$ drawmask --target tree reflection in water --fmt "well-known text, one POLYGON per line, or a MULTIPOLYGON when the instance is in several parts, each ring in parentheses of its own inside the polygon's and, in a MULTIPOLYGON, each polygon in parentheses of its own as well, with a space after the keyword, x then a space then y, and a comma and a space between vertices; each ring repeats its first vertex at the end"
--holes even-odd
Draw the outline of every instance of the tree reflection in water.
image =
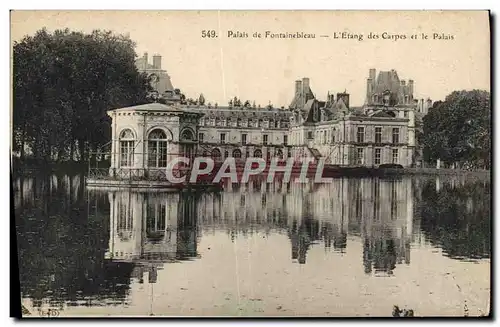
POLYGON ((410 263, 410 250, 415 236, 422 230, 431 243, 442 248, 450 257, 458 259, 472 259, 490 257, 490 185, 482 183, 440 183, 437 189, 435 180, 366 178, 362 179, 339 179, 328 185, 286 184, 269 185, 258 181, 247 185, 232 185, 221 194, 190 194, 112 191, 108 192, 85 192, 82 178, 53 176, 16 181, 15 209, 22 297, 33 299, 34 304, 40 306, 50 301, 51 305, 107 305, 127 302, 131 282, 155 284, 158 280, 158 271, 170 262, 203 259, 198 252, 198 244, 203 233, 227 232, 233 240, 239 237, 251 237, 255 233, 262 233, 268 237, 274 234, 287 235, 291 251, 290 260, 299 264, 308 264, 308 252, 314 247, 321 246, 340 255, 356 256, 367 274, 376 276, 396 274, 397 265, 410 263), (362 253, 348 252, 350 242, 360 243, 362 253), (413 226, 419 220, 422 227, 413 226))
POLYGON ((438 180, 432 180, 425 183, 422 188, 421 197, 422 201, 419 207, 419 214, 421 218, 421 228, 431 243, 440 247, 450 258, 472 260, 490 257, 491 231, 491 214, 490 210, 491 186, 489 182, 476 181, 462 184, 453 181, 442 182, 438 180))

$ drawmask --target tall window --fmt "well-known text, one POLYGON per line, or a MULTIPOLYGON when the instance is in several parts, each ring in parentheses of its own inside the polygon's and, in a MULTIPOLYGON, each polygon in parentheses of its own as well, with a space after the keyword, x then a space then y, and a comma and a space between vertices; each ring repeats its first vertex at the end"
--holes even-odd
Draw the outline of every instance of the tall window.
POLYGON ((224 144, 226 141, 226 135, 225 133, 221 133, 220 136, 220 143, 224 144))
POLYGON ((313 139, 313 132, 312 131, 308 131, 307 136, 308 139, 313 139))
POLYGON ((397 186, 396 181, 392 181, 391 184, 391 193, 390 197, 391 209, 391 219, 394 220, 397 218, 397 186))
POLYGON ((154 129, 156 130, 151 131, 148 137, 148 167, 167 167, 167 138, 165 132, 159 129, 154 129))
POLYGON ((399 128, 393 128, 392 131, 392 143, 396 144, 399 143, 399 128))
POLYGON ((120 135, 120 167, 132 167, 134 162, 134 156, 135 140, 133 132, 129 129, 125 129, 127 130, 122 131, 120 135))
POLYGON ((247 143, 247 134, 242 134, 241 137, 241 143, 244 145, 248 144, 247 143))
POLYGON ((118 234, 121 240, 127 240, 131 238, 133 226, 133 218, 132 211, 130 205, 127 205, 127 202, 123 198, 118 202, 117 211, 117 218, 118 216, 117 223, 117 228, 118 234))
POLYGON ((283 142, 283 143, 285 146, 288 145, 288 135, 284 135, 283 142))
POLYGON ((375 148, 375 150, 374 161, 375 165, 379 165, 381 162, 381 149, 379 148, 375 148))
POLYGON ((364 148, 357 148, 357 164, 362 164, 360 165, 364 164, 364 148))
POLYGON ((204 133, 200 133, 199 132, 198 137, 199 142, 204 142, 204 133))
POLYGON ((374 195, 373 200, 374 198, 373 204, 374 202, 374 217, 376 221, 380 221, 380 213, 381 215, 380 208, 380 201, 381 203, 380 194, 380 182, 379 180, 375 180, 373 186, 374 186, 373 191, 374 195))
POLYGON ((166 227, 166 203, 150 203, 148 200, 147 207, 146 230, 147 236, 152 237, 159 232, 164 232, 166 227))
POLYGON ((263 144, 266 145, 268 144, 268 136, 269 135, 265 134, 263 136, 263 144))
POLYGON ((379 144, 382 143, 382 127, 375 127, 375 143, 379 144))
POLYGON ((357 130, 357 142, 360 143, 364 143, 365 130, 364 127, 358 127, 357 130))
POLYGON ((397 164, 398 162, 398 149, 392 149, 392 163, 397 164))

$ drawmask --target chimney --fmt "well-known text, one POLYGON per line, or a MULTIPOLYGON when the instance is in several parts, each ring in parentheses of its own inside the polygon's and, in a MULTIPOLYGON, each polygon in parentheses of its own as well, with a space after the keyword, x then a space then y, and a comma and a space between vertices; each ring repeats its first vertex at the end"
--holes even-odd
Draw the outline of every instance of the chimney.
POLYGON ((304 95, 309 89, 310 85, 309 82, 310 84, 310 79, 308 78, 303 78, 302 82, 303 90, 304 95))
POLYGON ((296 80, 295 83, 295 95, 300 94, 301 94, 302 90, 302 81, 300 80, 296 80))
POLYGON ((369 78, 373 81, 375 81, 376 75, 376 69, 369 69, 369 78))
POLYGON ((411 78, 408 82, 409 87, 409 91, 410 97, 413 97, 414 89, 414 82, 411 78))
POLYGON ((431 99, 429 98, 426 100, 425 113, 427 113, 429 108, 431 108, 433 104, 431 99))
POLYGON ((340 99, 342 99, 348 109, 349 109, 349 94, 345 92, 341 93, 337 93, 337 102, 340 99))
POLYGON ((148 67, 148 54, 146 51, 143 56, 143 62, 144 68, 142 69, 147 69, 148 67))
POLYGON ((366 98, 366 103, 369 104, 371 103, 371 101, 373 90, 373 80, 370 78, 368 78, 367 81, 366 98))
POLYGON ((161 69, 161 56, 157 54, 156 54, 154 55, 153 56, 153 68, 156 69, 161 69))

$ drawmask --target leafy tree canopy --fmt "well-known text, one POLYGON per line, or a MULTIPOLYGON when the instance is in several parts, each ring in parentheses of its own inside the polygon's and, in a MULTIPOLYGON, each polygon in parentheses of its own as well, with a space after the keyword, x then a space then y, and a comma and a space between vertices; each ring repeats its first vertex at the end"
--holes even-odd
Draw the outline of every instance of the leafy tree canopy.
POLYGON ((151 89, 147 76, 138 72, 135 63, 135 43, 126 36, 116 35, 111 32, 97 30, 89 34, 67 30, 56 30, 52 34, 43 28, 32 36, 26 36, 20 41, 14 43, 13 56, 13 91, 14 95, 13 108, 14 144, 23 157, 26 144, 36 159, 51 160, 70 160, 77 148, 80 159, 85 160, 88 152, 110 141, 110 120, 106 113, 107 110, 143 103, 147 101, 147 96, 151 89))
POLYGON ((489 168, 491 152, 491 101, 489 92, 478 90, 471 91, 456 91, 447 96, 444 101, 435 102, 429 112, 423 119, 423 133, 421 137, 424 148, 424 159, 431 162, 439 159, 449 164, 454 163, 471 166, 489 168))

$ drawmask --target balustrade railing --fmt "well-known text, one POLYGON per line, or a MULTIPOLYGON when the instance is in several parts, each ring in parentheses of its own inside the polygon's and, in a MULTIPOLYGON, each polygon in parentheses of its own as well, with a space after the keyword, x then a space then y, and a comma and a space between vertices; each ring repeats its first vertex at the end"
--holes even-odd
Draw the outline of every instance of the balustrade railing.
POLYGON ((169 180, 169 174, 175 178, 179 178, 189 174, 190 168, 180 168, 169 170, 166 168, 89 168, 88 178, 93 179, 107 179, 128 180, 165 181, 169 180))

